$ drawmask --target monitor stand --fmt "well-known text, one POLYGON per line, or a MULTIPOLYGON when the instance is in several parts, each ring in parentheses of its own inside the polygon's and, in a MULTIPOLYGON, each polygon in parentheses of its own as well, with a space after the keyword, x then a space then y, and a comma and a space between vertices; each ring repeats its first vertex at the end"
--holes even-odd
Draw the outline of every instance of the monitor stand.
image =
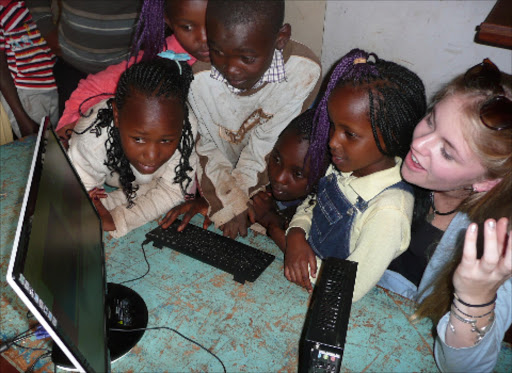
MULTIPOLYGON (((147 327, 148 319, 148 312, 146 304, 140 295, 131 289, 121 284, 107 283, 107 324, 108 346, 111 362, 114 362, 130 351, 138 342, 144 334, 144 330, 129 332, 110 331, 110 329, 122 329, 126 330, 139 329, 143 329, 147 327), (125 323, 119 320, 118 313, 115 308, 122 308, 124 315, 125 323)), ((53 363, 61 369, 66 370, 76 371, 76 369, 59 347, 53 342, 52 359, 53 363)))

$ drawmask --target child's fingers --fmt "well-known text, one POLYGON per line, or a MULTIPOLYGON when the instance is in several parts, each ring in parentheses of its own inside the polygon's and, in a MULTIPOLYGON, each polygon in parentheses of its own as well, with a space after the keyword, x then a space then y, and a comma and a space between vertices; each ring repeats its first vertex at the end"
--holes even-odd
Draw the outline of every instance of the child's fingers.
MULTIPOLYGON (((248 233, 247 225, 246 221, 247 217, 243 215, 236 220, 240 220, 239 221, 237 225, 237 232, 235 233, 241 233, 239 234, 243 237, 246 237, 248 233)), ((236 238, 236 234, 235 237, 233 238, 236 238)))
POLYGON ((270 195, 267 193, 260 193, 262 194, 258 194, 259 198, 260 198, 265 201, 269 200, 270 199, 270 195))
POLYGON ((307 262, 305 267, 302 267, 302 286, 307 289, 308 292, 312 292, 312 285, 310 279, 310 274, 308 266, 307 262))
MULTIPOLYGON (((236 234, 234 233, 235 229, 233 229, 233 224, 227 223, 226 224, 222 226, 222 228, 224 236, 234 239, 236 238, 236 234)), ((238 228, 236 228, 237 232, 238 234, 238 228)))
POLYGON ((211 224, 211 221, 208 216, 205 215, 203 225, 203 229, 207 229, 211 224))
POLYGON ((311 272, 311 276, 314 278, 316 278, 317 270, 317 263, 316 258, 315 256, 311 256, 309 259, 309 264, 311 272))
POLYGON ((285 277, 288 281, 291 281, 290 271, 288 267, 285 265, 284 269, 284 273, 285 277))
POLYGON ((299 269, 300 273, 299 272, 301 285, 302 286, 309 290, 309 288, 311 285, 309 279, 309 271, 308 262, 306 261, 301 261, 299 265, 299 269))
POLYGON ((250 206, 248 209, 248 217, 252 225, 253 224, 256 222, 256 214, 253 206, 250 206))
POLYGON ((462 260, 461 261, 463 265, 474 265, 476 261, 477 256, 477 252, 476 245, 478 233, 478 228, 477 224, 473 223, 469 225, 466 231, 463 252, 462 260))
POLYGON ((163 229, 167 229, 177 218, 181 213, 181 206, 179 206, 172 209, 166 214, 164 218, 163 217, 159 223, 159 224, 163 229))
POLYGON ((187 226, 192 218, 195 214, 195 212, 190 210, 183 216, 182 223, 178 226, 177 231, 180 232, 187 226))

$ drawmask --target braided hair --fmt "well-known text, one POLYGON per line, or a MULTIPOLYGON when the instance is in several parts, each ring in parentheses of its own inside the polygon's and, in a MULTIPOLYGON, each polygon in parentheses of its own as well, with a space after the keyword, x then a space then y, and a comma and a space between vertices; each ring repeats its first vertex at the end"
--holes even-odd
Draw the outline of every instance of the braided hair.
POLYGON ((308 153, 311 169, 315 174, 322 169, 323 156, 328 143, 330 124, 328 109, 328 101, 332 91, 336 88, 351 84, 356 87, 363 86, 367 88, 369 96, 369 117, 375 141, 380 152, 385 155, 391 157, 398 156, 403 158, 407 154, 412 140, 412 136, 415 126, 426 113, 426 99, 424 86, 420 78, 413 72, 398 64, 380 59, 374 54, 358 49, 353 49, 340 60, 330 77, 326 91, 319 104, 315 114, 313 136, 308 153), (379 140, 379 131, 382 136, 384 147, 379 140), (367 61, 371 57, 375 58, 375 62, 367 61))
POLYGON ((130 57, 135 56, 136 58, 141 49, 145 51, 140 61, 147 61, 154 58, 163 50, 165 43, 165 32, 166 28, 165 19, 165 8, 166 0, 144 0, 135 33, 130 57))
POLYGON ((108 132, 108 138, 105 144, 107 160, 105 162, 111 173, 118 172, 120 183, 128 201, 128 207, 133 206, 137 188, 132 183, 136 180, 129 163, 124 153, 118 128, 113 123, 113 115, 112 102, 115 102, 118 112, 122 110, 128 99, 136 92, 140 93, 149 97, 178 98, 182 104, 184 115, 183 128, 179 144, 177 148, 181 155, 179 163, 176 167, 174 182, 179 184, 185 195, 192 178, 186 173, 192 170, 189 160, 194 145, 191 125, 188 118, 188 108, 186 103, 190 85, 193 75, 190 66, 185 62, 181 62, 160 58, 149 61, 141 62, 133 65, 122 74, 119 80, 114 98, 107 101, 108 108, 99 110, 95 120, 88 128, 77 134, 82 134, 89 131, 99 137, 103 128, 108 132))

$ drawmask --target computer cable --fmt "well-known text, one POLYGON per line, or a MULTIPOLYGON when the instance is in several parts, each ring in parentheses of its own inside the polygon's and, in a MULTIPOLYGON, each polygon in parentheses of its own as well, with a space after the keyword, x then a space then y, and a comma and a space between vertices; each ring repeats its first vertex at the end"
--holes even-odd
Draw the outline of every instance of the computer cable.
POLYGON ((32 328, 28 329, 16 336, 12 339, 8 341, 1 344, 0 347, 0 353, 2 353, 9 349, 13 345, 23 349, 48 351, 48 349, 30 347, 21 345, 17 343, 36 335, 36 339, 41 339, 48 338, 49 334, 45 331, 43 327, 39 325, 34 332, 32 328))
POLYGON ((147 243, 152 242, 148 239, 146 239, 141 245, 141 247, 143 254, 145 260, 147 264, 147 271, 142 275, 136 278, 128 280, 121 282, 118 283, 120 284, 124 284, 130 282, 131 282, 144 278, 150 271, 150 264, 148 260, 145 252, 144 245, 149 244, 147 243))
POLYGON ((48 352, 41 354, 29 367, 25 372, 26 373, 30 373, 34 371, 35 366, 41 359, 50 357, 51 356, 51 352, 48 352))
POLYGON ((35 334, 35 331, 32 331, 32 328, 30 328, 17 335, 11 339, 7 341, 0 344, 0 353, 2 353, 9 349, 11 346, 17 342, 21 341, 30 337, 35 334))
POLYGON ((184 335, 175 329, 168 327, 162 326, 160 327, 138 328, 127 330, 129 329, 116 329, 112 328, 108 329, 111 331, 122 332, 134 332, 150 330, 155 330, 166 329, 176 333, 177 334, 188 341, 196 345, 204 350, 214 357, 214 358, 218 360, 222 366, 224 373, 226 373, 226 368, 224 364, 220 358, 215 354, 205 347, 199 343, 184 335))

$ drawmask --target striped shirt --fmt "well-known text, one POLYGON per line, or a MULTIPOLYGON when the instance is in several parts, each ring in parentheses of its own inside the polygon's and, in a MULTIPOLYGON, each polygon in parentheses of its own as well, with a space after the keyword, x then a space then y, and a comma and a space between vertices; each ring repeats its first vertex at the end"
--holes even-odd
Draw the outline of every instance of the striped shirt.
MULTIPOLYGON (((58 2, 60 13, 58 28, 58 37, 63 59, 79 70, 86 73, 95 73, 103 70, 109 66, 127 60, 130 52, 132 39, 137 23, 139 13, 143 0, 63 0, 58 2)), ((51 21, 52 17, 50 8, 51 0, 27 0, 27 4, 44 36, 54 26, 51 21)))
POLYGON ((24 1, 13 0, 9 1, 0 0, 0 50, 5 52, 9 69, 15 85, 18 88, 31 89, 55 89, 56 85, 52 70, 56 58, 41 35, 30 13, 26 7, 24 1))

